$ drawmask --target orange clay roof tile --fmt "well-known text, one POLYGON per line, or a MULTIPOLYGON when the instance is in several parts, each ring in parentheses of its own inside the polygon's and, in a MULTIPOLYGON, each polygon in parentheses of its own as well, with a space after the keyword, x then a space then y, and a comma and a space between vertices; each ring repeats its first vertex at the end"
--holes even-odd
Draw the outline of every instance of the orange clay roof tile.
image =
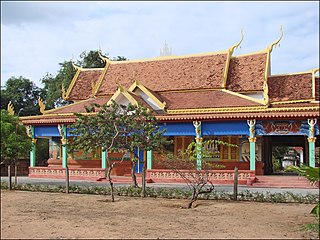
POLYGON ((286 75, 276 76, 272 76, 268 77, 269 97, 271 102, 280 101, 302 100, 307 99, 312 99, 312 73, 301 73, 303 74, 286 75))
MULTIPOLYGON (((90 98, 84 101, 79 102, 65 106, 55 109, 46 111, 49 114, 58 114, 75 113, 73 112, 81 113, 85 113, 85 107, 90 105, 92 103, 96 103, 100 105, 102 105, 107 102, 108 102, 112 95, 110 95, 103 98, 90 98)), ((46 112, 45 113, 46 115, 46 112)))
POLYGON ((178 58, 159 60, 135 62, 131 62, 111 63, 108 70, 98 91, 98 95, 101 95, 113 93, 117 89, 116 81, 126 88, 129 88, 134 81, 133 76, 135 72, 135 78, 154 91, 182 90, 185 89, 197 89, 220 88, 223 81, 223 76, 226 64, 227 54, 215 54, 217 55, 196 56, 192 57, 178 58))
POLYGON ((262 106, 262 104, 252 101, 224 92, 220 90, 213 90, 209 91, 175 92, 166 92, 158 93, 161 97, 166 103, 167 109, 185 109, 206 108, 240 107, 251 106, 262 106))
POLYGON ((72 89, 67 99, 71 101, 76 100, 83 100, 92 97, 92 81, 95 85, 96 84, 103 70, 101 69, 92 69, 94 70, 89 70, 81 71, 77 79, 75 84, 72 89))
POLYGON ((255 54, 231 58, 229 68, 226 89, 237 92, 254 91, 262 91, 263 89, 264 78, 266 69, 267 53, 258 53, 260 54, 255 54))

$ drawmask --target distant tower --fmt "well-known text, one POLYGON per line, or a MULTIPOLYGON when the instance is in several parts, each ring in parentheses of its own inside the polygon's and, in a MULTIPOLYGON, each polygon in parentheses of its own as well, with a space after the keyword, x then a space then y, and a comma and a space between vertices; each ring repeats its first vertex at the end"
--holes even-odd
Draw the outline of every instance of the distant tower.
POLYGON ((164 46, 160 49, 160 56, 171 56, 172 54, 172 48, 169 48, 167 43, 166 42, 165 40, 164 46))

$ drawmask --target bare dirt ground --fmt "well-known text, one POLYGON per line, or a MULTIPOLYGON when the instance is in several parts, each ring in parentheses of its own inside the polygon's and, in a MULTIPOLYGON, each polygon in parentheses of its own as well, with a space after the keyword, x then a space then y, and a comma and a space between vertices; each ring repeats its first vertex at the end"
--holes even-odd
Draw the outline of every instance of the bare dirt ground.
POLYGON ((304 239, 315 238, 307 232, 301 231, 301 227, 307 223, 315 223, 316 219, 308 214, 314 205, 304 204, 264 203, 250 202, 232 202, 207 200, 197 201, 194 209, 185 209, 181 207, 186 205, 187 200, 179 200, 142 198, 116 197, 116 202, 110 202, 110 196, 73 194, 18 191, 9 191, 1 190, 1 239, 15 238, 24 239, 82 238, 86 239, 91 238, 110 238, 123 239, 132 238, 136 239, 147 238, 180 238, 184 239, 201 238, 211 239, 216 238, 220 239, 229 238, 237 239, 242 238, 268 238, 280 239, 289 238, 304 239))

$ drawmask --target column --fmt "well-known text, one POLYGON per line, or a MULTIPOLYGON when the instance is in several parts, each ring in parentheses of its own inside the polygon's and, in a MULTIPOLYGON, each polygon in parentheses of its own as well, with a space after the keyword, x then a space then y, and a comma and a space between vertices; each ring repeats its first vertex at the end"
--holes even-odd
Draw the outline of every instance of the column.
POLYGON ((58 127, 60 134, 62 138, 61 140, 62 146, 62 167, 65 168, 67 167, 67 156, 68 158, 67 153, 67 130, 65 125, 58 125, 58 127))
POLYGON ((32 143, 30 153, 30 167, 35 167, 36 163, 36 145, 37 139, 33 138, 32 139, 32 143))
POLYGON ((102 149, 101 158, 102 156, 102 168, 105 169, 107 168, 107 152, 104 146, 102 149))
POLYGON ((34 126, 32 126, 28 125, 27 127, 26 125, 26 132, 27 134, 31 139, 32 140, 30 152, 30 167, 35 167, 36 163, 36 145, 37 139, 35 137, 34 126))
POLYGON ((250 135, 249 139, 248 137, 250 144, 250 170, 255 171, 255 145, 256 141, 255 132, 255 127, 256 121, 254 120, 247 120, 247 124, 249 125, 250 135))
POLYGON ((152 151, 150 150, 148 151, 147 152, 147 170, 151 170, 152 168, 152 151))
POLYGON ((315 167, 315 147, 316 137, 314 135, 314 131, 315 131, 314 127, 317 122, 317 120, 315 119, 308 119, 309 129, 309 135, 308 139, 309 147, 309 166, 311 167, 315 167))
POLYGON ((201 170, 202 168, 202 140, 203 140, 201 136, 202 135, 201 130, 201 122, 199 121, 193 121, 193 124, 195 128, 196 136, 196 164, 197 170, 201 170))

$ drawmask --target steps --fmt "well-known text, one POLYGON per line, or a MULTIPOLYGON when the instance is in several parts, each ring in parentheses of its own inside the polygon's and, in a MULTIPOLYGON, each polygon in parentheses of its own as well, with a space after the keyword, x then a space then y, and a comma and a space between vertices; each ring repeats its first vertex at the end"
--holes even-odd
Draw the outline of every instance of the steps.
POLYGON ((315 189, 319 188, 319 187, 315 185, 311 185, 306 178, 299 176, 281 176, 277 175, 279 176, 256 176, 256 180, 252 185, 252 187, 279 188, 294 188, 311 189, 315 189))

